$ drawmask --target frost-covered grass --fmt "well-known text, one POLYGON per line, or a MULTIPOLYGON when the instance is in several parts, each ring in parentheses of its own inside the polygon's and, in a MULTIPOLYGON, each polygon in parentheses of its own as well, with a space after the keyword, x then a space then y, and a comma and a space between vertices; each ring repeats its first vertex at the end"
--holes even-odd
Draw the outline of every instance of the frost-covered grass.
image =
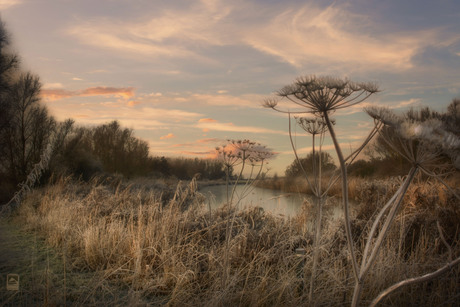
MULTIPOLYGON (((68 270, 75 272, 93 272, 101 276, 93 294, 81 288, 85 295, 77 296, 78 289, 72 289, 72 296, 65 300, 68 305, 95 302, 99 304, 169 304, 173 306, 297 306, 307 302, 312 264, 313 235, 305 229, 305 222, 313 213, 307 209, 292 219, 277 218, 258 208, 234 213, 234 208, 226 207, 210 212, 194 183, 180 186, 175 193, 168 195, 158 188, 154 189, 138 184, 133 186, 75 182, 64 180, 29 195, 16 213, 15 220, 27 228, 44 236, 48 244, 65 256, 68 270), (228 245, 226 241, 226 226, 228 218, 235 218, 228 245), (296 248, 305 248, 305 257, 296 255, 296 248), (100 296, 96 294, 102 289, 112 295, 100 296), (225 274, 227 282, 221 282, 225 274)), ((458 221, 460 217, 457 200, 448 191, 443 193, 440 184, 431 182, 426 184, 418 183, 411 186, 405 196, 404 205, 388 235, 367 276, 360 303, 367 304, 384 289, 404 278, 421 275, 435 270, 445 263, 450 253, 455 257, 460 253, 458 221), (440 241, 436 223, 438 219, 451 250, 440 241)), ((313 298, 315 304, 326 306, 350 305, 353 293, 354 283, 342 221, 325 221, 321 243, 319 264, 313 298)), ((459 266, 431 282, 405 287, 387 297, 382 304, 401 305, 434 306, 458 301, 459 266)), ((398 185, 391 182, 362 185, 359 194, 360 205, 356 217, 350 222, 357 250, 363 250, 370 219, 398 185)), ((62 297, 65 291, 58 291, 62 297)))

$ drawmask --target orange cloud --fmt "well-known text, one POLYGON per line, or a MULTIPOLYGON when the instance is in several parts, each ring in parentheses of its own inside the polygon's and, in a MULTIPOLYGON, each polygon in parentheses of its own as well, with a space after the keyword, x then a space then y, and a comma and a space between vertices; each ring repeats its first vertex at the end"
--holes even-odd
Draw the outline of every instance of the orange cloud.
POLYGON ((176 136, 172 133, 170 133, 164 136, 160 137, 161 140, 174 138, 176 136))
POLYGON ((222 140, 215 138, 207 138, 205 139, 200 139, 195 142, 203 144, 214 143, 219 142, 222 140))
POLYGON ((56 100, 64 98, 72 97, 77 95, 77 93, 73 91, 71 91, 60 89, 42 89, 41 94, 42 97, 49 100, 56 100))
POLYGON ((179 147, 202 147, 204 146, 200 144, 214 144, 222 142, 222 140, 217 138, 204 138, 206 139, 201 139, 191 142, 179 144, 175 144, 171 146, 176 148, 179 147))
POLYGON ((218 121, 210 118, 203 118, 201 119, 197 122, 202 123, 214 123, 218 121))
POLYGON ((128 102, 128 106, 132 106, 130 107, 143 103, 140 101, 136 101, 132 100, 128 102))
POLYGON ((111 96, 122 97, 126 99, 131 97, 134 96, 134 88, 132 87, 121 88, 109 87, 92 87, 82 91, 80 95, 83 96, 111 96))
POLYGON ((204 156, 205 158, 209 158, 211 154, 212 153, 208 151, 202 152, 186 151, 182 151, 179 153, 184 155, 199 156, 204 156))
POLYGON ((85 96, 110 96, 119 97, 123 98, 128 99, 134 96, 135 87, 115 88, 117 87, 91 87, 86 89, 78 91, 72 91, 61 89, 44 89, 40 92, 42 97, 48 100, 55 100, 72 97, 85 96))

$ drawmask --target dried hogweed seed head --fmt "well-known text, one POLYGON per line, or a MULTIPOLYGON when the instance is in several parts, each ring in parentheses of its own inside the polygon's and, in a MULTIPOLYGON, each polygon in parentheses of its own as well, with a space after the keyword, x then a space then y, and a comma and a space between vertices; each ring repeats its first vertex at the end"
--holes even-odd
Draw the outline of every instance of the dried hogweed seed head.
POLYGON ((457 162, 460 151, 460 138, 446 129, 440 120, 436 118, 430 118, 413 110, 409 110, 406 114, 398 115, 386 108, 366 108, 366 112, 377 121, 383 123, 384 125, 380 132, 381 135, 388 145, 398 152, 413 164, 421 166, 426 169, 431 168, 440 168, 446 166, 442 162, 443 154, 450 157, 455 167, 460 168, 457 162))
MULTIPOLYGON (((326 132, 327 130, 327 124, 324 120, 323 118, 311 118, 299 117, 301 118, 296 118, 299 125, 302 129, 311 134, 314 135, 326 132)), ((335 124, 335 120, 331 120, 332 124, 335 124)))
MULTIPOLYGON (((282 88, 276 93, 279 97, 288 99, 299 107, 307 108, 302 111, 315 114, 333 111, 354 105, 363 101, 371 95, 379 91, 376 83, 358 83, 352 82, 347 79, 343 79, 329 76, 319 77, 312 75, 297 78, 295 82, 282 88)), ((278 101, 271 100, 267 100, 264 105, 274 109, 278 106, 278 101)))

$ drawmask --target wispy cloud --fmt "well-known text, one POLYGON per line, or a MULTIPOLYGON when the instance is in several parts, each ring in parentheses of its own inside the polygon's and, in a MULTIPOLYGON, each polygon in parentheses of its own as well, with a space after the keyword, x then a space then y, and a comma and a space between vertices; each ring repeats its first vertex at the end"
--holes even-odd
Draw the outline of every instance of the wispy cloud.
POLYGON ((63 89, 56 88, 52 89, 50 88, 46 88, 41 91, 41 95, 43 99, 50 100, 55 100, 73 97, 84 96, 96 96, 113 97, 117 97, 127 99, 131 98, 135 95, 135 91, 134 87, 126 87, 122 88, 99 86, 101 87, 92 87, 85 89, 76 91, 72 91, 63 89))
POLYGON ((424 47, 443 43, 439 30, 398 32, 372 31, 383 26, 365 16, 347 10, 347 6, 335 5, 321 7, 310 2, 281 10, 278 6, 270 8, 262 4, 217 1, 198 1, 183 10, 171 10, 165 9, 152 13, 153 17, 140 21, 125 21, 105 19, 88 20, 72 27, 67 32, 86 44, 105 49, 115 50, 123 53, 148 55, 151 59, 160 57, 169 58, 197 58, 208 61, 213 60, 205 53, 207 47, 218 46, 249 46, 261 52, 276 56, 282 61, 299 68, 304 67, 310 63, 334 65, 344 65, 350 68, 364 70, 379 68, 385 70, 405 70, 413 67, 412 58, 424 47), (239 17, 249 15, 253 18, 247 19, 239 17))
POLYGON ((374 28, 379 25, 374 24, 363 16, 349 12, 344 8, 337 5, 333 5, 326 8, 320 8, 307 3, 303 8, 285 11, 263 24, 250 29, 245 36, 245 40, 248 44, 261 51, 277 56, 296 67, 302 67, 310 62, 321 63, 348 65, 360 69, 373 69, 378 68, 386 70, 404 70, 412 67, 412 57, 417 53, 419 49, 435 39, 435 33, 429 32, 380 34, 366 32, 366 28, 374 28))
POLYGON ((220 45, 224 44, 222 36, 215 28, 222 30, 222 20, 230 13, 231 9, 222 3, 217 5, 219 1, 198 1, 186 10, 159 10, 151 15, 162 14, 140 22, 125 22, 118 20, 96 20, 86 21, 67 30, 69 34, 80 39, 83 43, 101 48, 117 50, 126 53, 147 55, 151 57, 165 57, 170 58, 179 57, 207 59, 194 51, 189 47, 200 45, 220 45))
POLYGON ((172 147, 180 147, 184 148, 189 147, 199 147, 206 146, 210 144, 214 146, 223 142, 225 142, 221 139, 217 138, 207 138, 203 139, 199 139, 195 141, 192 142, 182 143, 172 145, 172 147))
POLYGON ((197 120, 203 117, 203 114, 179 109, 170 109, 146 107, 140 107, 134 108, 129 106, 122 102, 86 103, 63 103, 59 102, 50 102, 53 111, 53 115, 57 117, 59 121, 71 117, 75 114, 79 115, 78 120, 79 124, 85 124, 96 125, 114 120, 118 120, 124 125, 130 127, 135 127, 136 130, 150 130, 154 131, 161 130, 169 130, 172 125, 177 126, 181 126, 189 124, 194 126, 197 120))
POLYGON ((209 105, 222 106, 226 106, 254 108, 261 108, 261 102, 265 97, 264 95, 250 94, 246 94, 238 96, 227 95, 219 94, 216 95, 212 94, 193 94, 186 98, 190 101, 194 101, 205 104, 209 105))
POLYGON ((9 8, 17 5, 22 3, 22 0, 0 0, 0 10, 5 10, 9 8))
MULTIPOLYGON (((129 106, 134 106, 142 104, 154 104, 161 105, 165 104, 172 105, 170 104, 181 105, 205 105, 238 108, 246 108, 261 109, 261 103, 266 96, 257 94, 244 94, 240 95, 205 93, 151 93, 149 94, 142 94, 136 95, 133 100, 128 102, 129 106)), ((66 95, 66 92, 62 93, 66 95)))
POLYGON ((217 122, 217 120, 209 118, 203 118, 198 121, 200 123, 213 123, 217 122))
POLYGON ((175 144, 170 147, 175 148, 175 154, 182 155, 201 156, 206 158, 210 158, 214 156, 213 154, 215 151, 215 147, 222 144, 224 140, 217 138, 207 138, 203 139, 199 139, 191 142, 175 144))
POLYGON ((261 127, 247 126, 237 126, 231 122, 223 123, 217 121, 209 122, 200 122, 199 120, 196 126, 201 129, 206 129, 206 131, 220 131, 237 132, 257 134, 259 133, 276 134, 285 135, 288 134, 284 131, 273 130, 261 127))
POLYGON ((177 137, 172 133, 167 133, 169 134, 160 137, 161 140, 169 139, 177 137))
POLYGON ((57 83, 45 83, 43 86, 44 89, 59 89, 63 88, 63 84, 61 83, 55 82, 57 83))
POLYGON ((411 98, 406 100, 400 101, 370 102, 365 102, 337 111, 337 115, 349 115, 357 113, 363 113, 364 108, 373 106, 374 107, 387 107, 393 109, 398 109, 418 106, 422 103, 420 98, 411 98))

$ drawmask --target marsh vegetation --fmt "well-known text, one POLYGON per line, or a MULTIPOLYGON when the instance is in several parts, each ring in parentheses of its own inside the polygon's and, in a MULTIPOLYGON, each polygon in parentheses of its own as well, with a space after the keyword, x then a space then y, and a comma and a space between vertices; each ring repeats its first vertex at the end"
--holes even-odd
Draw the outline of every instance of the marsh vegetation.
MULTIPOLYGON (((62 179, 47 187, 34 191, 23 203, 13 218, 15 222, 44 238, 46 243, 65 260, 66 265, 54 268, 48 274, 62 278, 49 279, 48 292, 40 289, 28 293, 44 300, 46 293, 48 302, 55 304, 154 304, 217 306, 215 305, 269 306, 280 305, 293 306, 301 304, 308 299, 314 235, 306 228, 307 220, 315 220, 315 210, 307 205, 301 214, 287 219, 278 217, 257 208, 236 211, 227 205, 210 211, 193 184, 178 187, 174 195, 164 198, 162 184, 153 190, 150 184, 145 186, 93 181, 87 183, 70 181, 62 179), (68 279, 76 272, 91 274, 86 285, 64 291, 64 269, 68 279), (234 224, 227 243, 227 220, 234 217, 234 224), (305 248, 306 254, 299 257, 295 252, 297 248, 305 248), (226 270, 228 282, 223 286, 222 279, 226 270)), ((417 276, 434 271, 451 256, 458 254, 459 245, 458 222, 460 215, 456 198, 435 182, 419 183, 411 187, 405 197, 403 206, 369 275, 362 297, 362 303, 368 303, 382 290, 406 277, 417 276), (442 225, 444 237, 451 248, 446 247, 439 238, 437 220, 442 225)), ((313 297, 317 305, 349 305, 353 293, 354 283, 344 235, 343 221, 324 221, 320 255, 313 297)), ((432 281, 409 286, 389 296, 383 304, 429 306, 445 304, 454 305, 458 297, 459 269, 454 266, 448 273, 432 281)), ((351 223, 352 233, 357 250, 363 249, 365 235, 370 228, 369 220, 386 199, 397 190, 397 180, 359 184, 360 205, 351 223)))
MULTIPOLYGON (((0 172, 2 183, 0 194, 2 222, 20 226, 36 239, 30 248, 40 251, 21 258, 26 282, 20 292, 13 293, 2 290, 0 297, 5 304, 90 305, 249 306, 296 306, 305 304, 322 306, 375 305, 455 306, 459 298, 460 212, 459 200, 460 100, 454 99, 445 113, 440 114, 428 109, 412 110, 399 115, 385 108, 367 108, 366 112, 374 119, 374 125, 362 144, 347 156, 336 137, 340 124, 331 118, 335 111, 356 105, 379 91, 377 85, 329 77, 303 76, 278 91, 277 97, 265 100, 266 107, 288 114, 290 140, 295 160, 286 170, 287 179, 265 181, 268 161, 274 154, 272 150, 252 140, 230 140, 215 149, 215 159, 181 159, 149 156, 149 145, 115 121, 90 128, 75 126, 73 119, 58 123, 39 102, 40 83, 38 77, 21 71, 17 56, 9 52, 7 36, 0 27, 0 93, 3 113, 0 119, 0 172), (243 208, 242 202, 260 182, 295 192, 308 192, 312 198, 303 201, 297 214, 281 217, 257 206, 243 208), (225 197, 220 206, 211 207, 208 200, 198 190, 197 179, 220 180, 225 184, 225 197), (304 130, 312 145, 312 152, 305 157, 299 155, 291 131, 293 122, 304 130), (338 165, 322 148, 325 137, 330 137, 335 149, 338 165), (323 212, 339 204, 342 209, 340 218, 333 218, 323 212), (386 165, 395 165, 398 160, 398 171, 379 176, 386 165), (374 146, 367 160, 358 159, 367 146, 374 146), (301 109, 293 112, 292 103, 301 109), (285 102, 292 104, 286 109, 282 107, 285 102)), ((1 272, 13 267, 6 263, 1 272)))

